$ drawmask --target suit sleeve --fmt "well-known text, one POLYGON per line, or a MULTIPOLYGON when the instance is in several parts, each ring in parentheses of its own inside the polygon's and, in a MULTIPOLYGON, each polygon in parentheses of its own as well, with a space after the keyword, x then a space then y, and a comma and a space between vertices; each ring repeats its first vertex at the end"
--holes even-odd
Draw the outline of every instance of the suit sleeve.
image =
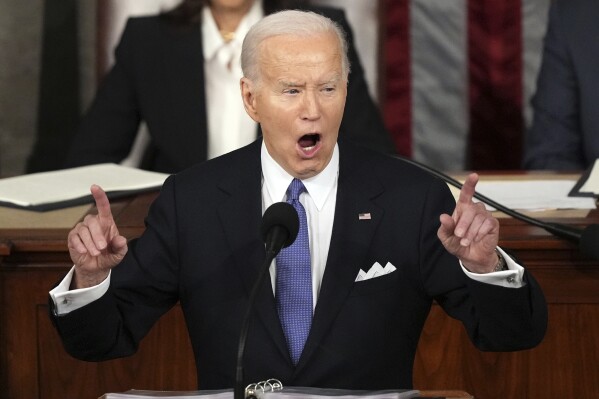
POLYGON ((72 167, 107 162, 118 163, 128 155, 136 136, 141 119, 134 79, 134 71, 136 55, 136 45, 139 34, 135 19, 129 19, 115 53, 115 64, 103 79, 89 108, 82 118, 79 128, 71 143, 65 166, 72 167))
POLYGON ((548 28, 545 39, 542 62, 537 83, 536 92, 532 100, 532 105, 534 114, 533 123, 528 132, 525 142, 524 167, 528 169, 578 170, 585 169, 582 142, 582 132, 580 123, 579 84, 569 47, 567 29, 560 17, 559 2, 554 2, 550 8, 548 28))
POLYGON ((340 137, 351 141, 362 146, 384 153, 395 154, 396 150, 390 135, 386 129, 379 109, 370 96, 363 68, 354 44, 352 31, 343 10, 335 10, 329 9, 331 14, 327 15, 338 23, 346 33, 348 44, 348 54, 351 70, 349 77, 347 99, 343 118, 340 129, 340 137))
POLYGON ((544 296, 537 282, 529 272, 525 271, 522 288, 512 288, 482 283, 468 278, 461 269, 456 258, 445 250, 436 234, 438 227, 438 215, 442 212, 451 212, 455 205, 447 187, 443 184, 431 185, 431 191, 427 198, 426 211, 430 216, 422 220, 436 221, 424 228, 421 243, 421 253, 425 254, 421 266, 421 276, 426 293, 434 298, 447 314, 463 323, 471 340, 478 349, 485 351, 510 351, 531 348, 541 342, 547 327, 547 308, 544 296))

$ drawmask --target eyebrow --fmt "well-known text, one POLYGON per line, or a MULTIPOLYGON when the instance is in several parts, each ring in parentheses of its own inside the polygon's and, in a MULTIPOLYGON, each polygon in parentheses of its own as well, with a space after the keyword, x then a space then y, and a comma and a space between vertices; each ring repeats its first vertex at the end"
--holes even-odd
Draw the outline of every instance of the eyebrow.
MULTIPOLYGON (((306 82, 299 82, 293 81, 279 80, 278 85, 285 88, 286 87, 304 87, 306 86, 306 82)), ((320 86, 330 84, 335 84, 341 81, 342 80, 340 75, 336 73, 333 77, 327 80, 319 82, 317 85, 320 86)))
POLYGON ((291 81, 280 80, 278 83, 279 86, 284 87, 305 87, 306 85, 306 83, 304 82, 302 83, 291 81))

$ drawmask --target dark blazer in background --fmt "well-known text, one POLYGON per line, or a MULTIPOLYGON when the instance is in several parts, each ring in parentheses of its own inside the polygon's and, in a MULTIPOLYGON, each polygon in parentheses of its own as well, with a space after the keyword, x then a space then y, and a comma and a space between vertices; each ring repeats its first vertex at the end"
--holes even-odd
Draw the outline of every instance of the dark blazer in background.
MULTIPOLYGON (((189 26, 176 26, 159 16, 130 18, 115 53, 116 63, 101 83, 94 100, 73 140, 65 166, 70 167, 106 162, 119 162, 129 154, 141 121, 146 121, 152 142, 152 146, 142 166, 147 169, 169 173, 177 172, 195 163, 207 160, 207 127, 201 28, 199 23, 189 26)), ((383 124, 379 110, 369 95, 363 69, 353 44, 351 30, 342 10, 324 7, 310 8, 336 21, 348 33, 349 57, 351 65, 346 106, 340 130, 340 137, 351 140, 366 147, 389 153, 395 152, 393 143, 383 124)))
MULTIPOLYGON (((411 388, 412 368, 420 333, 434 299, 449 315, 462 321, 473 343, 482 350, 514 350, 532 347, 541 341, 546 328, 547 312, 544 296, 532 275, 525 273, 525 285, 520 288, 505 288, 476 282, 465 276, 456 258, 446 251, 437 236, 440 213, 453 211, 455 203, 445 183, 398 159, 341 143, 337 200, 330 248, 310 334, 297 367, 292 366, 277 313, 271 284, 263 284, 257 299, 246 348, 246 380, 252 382, 278 377, 285 385, 362 389, 411 388), (384 267, 389 261, 398 269, 388 275, 355 283, 359 270, 367 271, 377 261, 384 267), (360 220, 359 213, 370 213, 371 220, 360 220)), ((180 301, 190 335, 196 361, 200 389, 233 387, 239 333, 249 294, 266 254, 260 234, 261 214, 261 181, 260 140, 246 147, 169 177, 149 213, 146 232, 138 240, 131 242, 125 260, 112 271, 110 290, 100 299, 67 315, 52 318, 69 353, 78 358, 94 361, 132 354, 140 341, 159 317, 180 301)))
POLYGON ((556 0, 551 6, 541 68, 533 101, 534 118, 532 127, 526 139, 524 165, 528 169, 581 170, 592 164, 599 154, 599 2, 595 0, 556 0))

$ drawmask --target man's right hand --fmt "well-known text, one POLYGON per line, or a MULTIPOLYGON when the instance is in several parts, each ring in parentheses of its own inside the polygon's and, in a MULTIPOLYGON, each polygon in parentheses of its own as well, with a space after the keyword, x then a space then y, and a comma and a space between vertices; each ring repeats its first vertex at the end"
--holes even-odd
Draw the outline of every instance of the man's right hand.
POLYGON ((122 260, 128 250, 126 238, 120 235, 112 215, 109 201, 106 194, 100 186, 92 185, 90 190, 96 203, 97 215, 88 215, 69 232, 68 239, 68 246, 71 258, 75 266, 75 272, 71 285, 71 289, 92 287, 102 282, 108 275, 110 270, 122 260))

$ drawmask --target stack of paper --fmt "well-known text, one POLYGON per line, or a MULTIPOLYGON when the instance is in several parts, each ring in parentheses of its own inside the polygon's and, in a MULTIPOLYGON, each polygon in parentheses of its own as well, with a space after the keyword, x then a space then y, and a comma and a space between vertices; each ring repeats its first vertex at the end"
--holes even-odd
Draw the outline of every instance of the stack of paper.
POLYGON ((111 198, 160 188, 168 175, 161 173, 151 172, 110 163, 26 175, 3 179, 0 179, 0 205, 42 211, 77 205, 92 201, 90 190, 91 184, 96 184, 102 187, 111 198))
POLYGON ((576 181, 566 180, 526 180, 524 181, 480 181, 476 188, 477 192, 499 203, 512 209, 538 211, 552 209, 593 209, 596 207, 595 202, 592 198, 574 197, 568 196, 576 181))

